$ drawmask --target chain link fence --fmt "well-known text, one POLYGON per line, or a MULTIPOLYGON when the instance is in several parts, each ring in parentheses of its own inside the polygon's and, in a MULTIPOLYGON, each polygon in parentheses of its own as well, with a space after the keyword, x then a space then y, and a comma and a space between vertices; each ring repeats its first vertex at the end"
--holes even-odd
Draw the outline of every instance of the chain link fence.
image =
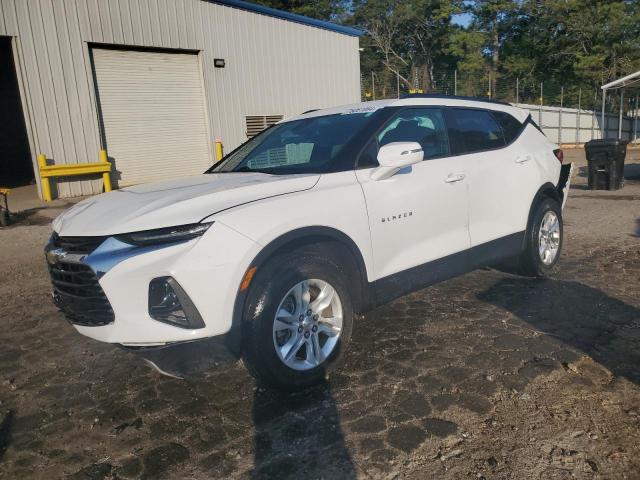
POLYGON ((605 105, 606 111, 604 125, 601 118, 602 94, 600 88, 562 84, 540 81, 530 78, 492 78, 491 72, 475 73, 454 71, 434 72, 430 86, 416 78, 410 87, 396 76, 387 72, 383 75, 375 72, 363 72, 361 76, 362 101, 387 98, 399 98, 410 93, 423 93, 477 97, 515 104, 528 110, 550 139, 560 144, 582 144, 592 139, 605 138, 621 138, 640 145, 639 109, 638 105, 640 90, 630 91, 621 96, 619 92, 608 92, 605 105))

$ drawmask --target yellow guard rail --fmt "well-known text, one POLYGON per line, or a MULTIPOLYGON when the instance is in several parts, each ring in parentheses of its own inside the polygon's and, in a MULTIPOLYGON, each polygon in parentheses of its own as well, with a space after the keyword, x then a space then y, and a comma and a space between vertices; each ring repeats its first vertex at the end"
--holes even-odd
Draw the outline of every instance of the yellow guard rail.
POLYGON ((104 187, 105 193, 112 190, 110 178, 111 164, 108 160, 106 150, 100 150, 100 162, 78 164, 58 165, 47 165, 45 154, 38 155, 38 162, 41 181, 43 200, 48 202, 52 200, 50 183, 49 179, 53 177, 71 176, 101 173, 103 178, 104 187))

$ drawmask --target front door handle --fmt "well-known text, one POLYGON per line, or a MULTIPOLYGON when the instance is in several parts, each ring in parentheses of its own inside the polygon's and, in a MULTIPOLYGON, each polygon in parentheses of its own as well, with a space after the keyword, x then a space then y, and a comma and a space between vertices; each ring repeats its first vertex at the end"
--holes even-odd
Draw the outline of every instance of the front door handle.
POLYGON ((450 174, 446 177, 444 181, 447 183, 453 183, 458 182, 464 179, 466 175, 461 173, 459 174, 450 174))
POLYGON ((527 155, 521 155, 516 158, 515 161, 518 164, 522 164, 531 160, 531 155, 525 154, 527 155))

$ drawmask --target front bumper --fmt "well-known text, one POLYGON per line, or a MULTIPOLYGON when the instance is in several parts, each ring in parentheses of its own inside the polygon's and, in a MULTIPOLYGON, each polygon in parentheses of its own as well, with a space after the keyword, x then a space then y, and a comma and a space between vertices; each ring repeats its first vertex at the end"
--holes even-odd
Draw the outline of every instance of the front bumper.
POLYGON ((148 347, 190 341, 223 335, 230 331, 232 324, 234 301, 244 273, 259 249, 256 243, 220 223, 216 223, 201 237, 181 243, 149 247, 133 247, 127 246, 110 237, 95 250, 78 260, 94 271, 99 284, 113 311, 113 321, 104 325, 82 325, 70 318, 76 329, 82 334, 100 341, 128 346, 148 347), (150 317, 148 309, 149 283, 156 277, 171 276, 181 285, 193 302, 205 323, 203 328, 187 329, 158 321, 150 317))
POLYGON ((121 348, 142 358, 163 374, 174 377, 183 378, 189 375, 207 370, 215 366, 236 361, 240 355, 237 340, 232 334, 228 334, 185 342, 181 342, 154 347, 129 347, 120 345, 121 348))

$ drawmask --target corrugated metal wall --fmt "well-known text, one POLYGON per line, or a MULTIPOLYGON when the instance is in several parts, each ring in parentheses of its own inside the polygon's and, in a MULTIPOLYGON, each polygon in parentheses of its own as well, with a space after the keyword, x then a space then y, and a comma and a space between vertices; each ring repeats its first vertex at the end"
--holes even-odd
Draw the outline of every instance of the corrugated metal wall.
MULTIPOLYGON (((540 126, 547 137, 557 144, 582 144, 594 139, 609 138, 618 138, 619 126, 619 114, 605 114, 605 126, 602 125, 601 111, 580 110, 571 108, 563 108, 551 106, 544 106, 525 104, 517 104, 518 107, 528 110, 534 120, 540 126)), ((630 143, 638 141, 638 125, 635 119, 623 115, 622 124, 622 138, 630 143)))
MULTIPOLYGON (((310 109, 360 101, 358 38, 322 29, 200 0, 0 0, 0 35, 13 36, 30 137, 32 154, 43 153, 56 164, 97 161, 100 145, 94 86, 89 56, 89 43, 201 50, 205 80, 210 134, 222 139, 227 151, 245 140, 244 116, 282 114, 286 117, 310 109), (221 69, 213 66, 213 58, 225 58, 226 67, 221 69)), ((102 189, 101 181, 72 180, 58 183, 60 196, 73 196, 97 193, 102 189)))

